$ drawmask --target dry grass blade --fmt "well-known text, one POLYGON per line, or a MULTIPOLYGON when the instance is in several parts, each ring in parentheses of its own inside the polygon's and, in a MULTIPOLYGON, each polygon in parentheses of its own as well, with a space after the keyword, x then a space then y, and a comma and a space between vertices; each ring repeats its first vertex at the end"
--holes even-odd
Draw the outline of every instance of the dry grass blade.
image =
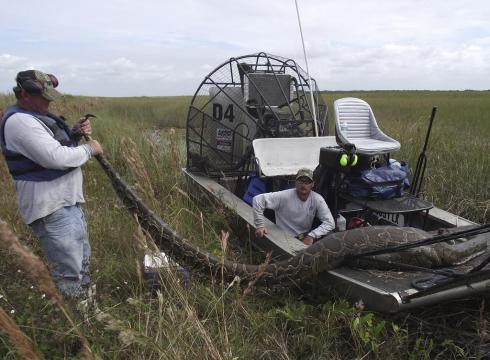
MULTIPOLYGON (((210 358, 218 360, 222 358, 212 339, 201 321, 198 317, 195 310, 190 304, 182 287, 177 280, 175 273, 170 271, 166 273, 172 281, 174 293, 177 297, 176 301, 182 303, 188 320, 193 324, 191 328, 196 329, 206 345, 207 352, 210 358)), ((159 256, 160 252, 152 237, 145 234, 138 223, 138 227, 133 236, 137 247, 154 255, 159 256)), ((135 335, 135 333, 130 331, 117 321, 115 323, 107 314, 101 313, 99 320, 105 322, 107 326, 111 326, 113 331, 118 331, 120 340, 125 339, 128 343, 137 341, 143 339, 130 335, 135 335)), ((223 233, 223 237, 226 237, 223 241, 227 243, 227 237, 227 233, 223 233)), ((149 339, 145 336, 144 336, 145 340, 149 339)), ((161 296, 159 293, 159 300, 161 296)))
POLYGON ((186 304, 186 310, 189 317, 195 325, 197 329, 201 335, 206 344, 209 356, 213 359, 217 360, 222 359, 222 357, 216 348, 215 344, 204 327, 202 323, 197 316, 195 310, 188 304, 186 304))
POLYGON ((488 340, 487 325, 487 321, 485 317, 485 299, 482 299, 479 310, 479 326, 478 331, 480 342, 480 347, 488 340))
POLYGON ((82 342, 83 346, 83 354, 85 359, 95 359, 92 353, 89 345, 86 339, 77 327, 69 310, 65 304, 62 296, 57 289, 46 266, 42 260, 21 244, 17 236, 12 232, 7 223, 0 219, 0 247, 11 251, 17 255, 21 266, 32 280, 38 285, 39 289, 55 302, 71 325, 82 342))
POLYGON ((98 309, 96 313, 96 320, 100 322, 105 324, 106 330, 117 332, 118 338, 124 346, 128 346, 132 344, 140 342, 145 343, 140 339, 141 335, 135 332, 129 328, 121 321, 116 319, 111 315, 98 309))
POLYGON ((146 236, 146 235, 141 227, 137 218, 135 216, 135 220, 138 226, 137 226, 136 230, 133 235, 133 238, 137 247, 138 248, 146 253, 147 252, 148 252, 154 255, 158 255, 160 254, 160 250, 151 237, 152 236, 146 236))
POLYGON ((43 356, 34 349, 34 345, 30 338, 23 332, 19 328, 10 316, 0 307, 0 327, 5 333, 8 337, 11 343, 19 355, 26 359, 43 359, 43 356))
POLYGON ((174 128, 171 128, 169 132, 170 143, 171 153, 171 158, 170 156, 172 170, 176 181, 176 183, 178 178, 179 172, 179 157, 178 153, 177 146, 176 132, 174 128))
POLYGON ((150 151, 150 156, 152 160, 155 165, 160 163, 159 152, 159 151, 156 146, 154 141, 145 136, 144 138, 146 143, 149 147, 150 151))
POLYGON ((132 172, 136 177, 143 191, 149 200, 153 200, 155 198, 155 194, 154 190, 152 186, 150 177, 142 160, 137 150, 137 147, 133 140, 129 138, 123 138, 121 142, 126 154, 125 158, 129 164, 132 172))
MULTIPOLYGON (((220 241, 223 252, 223 262, 226 255, 228 247, 229 237, 229 232, 226 232, 222 230, 221 232, 221 236, 220 241)), ((201 215, 202 217, 202 212, 201 215)))
POLYGON ((63 297, 56 288, 49 272, 44 263, 33 253, 22 245, 17 237, 10 229, 6 222, 0 219, 0 246, 17 254, 24 270, 37 284, 40 290, 56 302, 60 306, 64 306, 63 297))
POLYGON ((255 285, 266 272, 266 269, 270 262, 272 257, 272 252, 268 252, 265 260, 259 267, 259 271, 257 272, 255 276, 248 284, 246 289, 244 290, 242 298, 243 299, 250 294, 251 294, 255 286, 255 285))

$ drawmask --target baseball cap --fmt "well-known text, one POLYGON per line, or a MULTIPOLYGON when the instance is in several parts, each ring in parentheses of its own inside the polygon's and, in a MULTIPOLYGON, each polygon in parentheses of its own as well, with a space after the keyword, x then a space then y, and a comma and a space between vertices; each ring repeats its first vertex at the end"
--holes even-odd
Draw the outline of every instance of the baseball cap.
POLYGON ((296 175, 296 180, 300 179, 301 178, 307 178, 312 181, 313 181, 313 171, 307 168, 302 168, 300 169, 299 169, 296 175))
POLYGON ((16 79, 17 84, 17 88, 23 89, 27 92, 31 94, 36 94, 40 95, 51 102, 62 95, 55 89, 58 85, 58 81, 56 77, 51 74, 47 74, 37 70, 26 70, 18 73, 16 79))

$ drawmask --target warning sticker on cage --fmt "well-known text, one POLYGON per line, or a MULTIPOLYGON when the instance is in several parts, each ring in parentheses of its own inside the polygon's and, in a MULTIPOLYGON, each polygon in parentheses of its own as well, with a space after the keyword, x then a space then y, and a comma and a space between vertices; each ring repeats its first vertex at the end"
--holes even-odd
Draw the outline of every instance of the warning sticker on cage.
POLYGON ((218 127, 216 135, 216 139, 217 149, 222 151, 231 152, 232 150, 232 144, 233 134, 231 129, 219 128, 218 127))

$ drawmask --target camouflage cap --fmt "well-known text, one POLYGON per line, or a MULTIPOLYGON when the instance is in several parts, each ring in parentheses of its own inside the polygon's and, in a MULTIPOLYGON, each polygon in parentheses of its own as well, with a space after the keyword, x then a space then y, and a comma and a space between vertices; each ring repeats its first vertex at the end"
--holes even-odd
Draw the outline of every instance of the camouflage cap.
POLYGON ((18 87, 26 91, 31 94, 37 94, 42 96, 47 100, 52 101, 61 96, 61 93, 55 89, 58 85, 58 81, 56 77, 51 74, 47 74, 37 70, 25 70, 27 71, 22 71, 17 74, 16 80, 18 87))
POLYGON ((296 180, 300 179, 301 178, 307 178, 312 181, 313 181, 313 171, 307 168, 302 168, 300 169, 299 169, 296 175, 296 180))

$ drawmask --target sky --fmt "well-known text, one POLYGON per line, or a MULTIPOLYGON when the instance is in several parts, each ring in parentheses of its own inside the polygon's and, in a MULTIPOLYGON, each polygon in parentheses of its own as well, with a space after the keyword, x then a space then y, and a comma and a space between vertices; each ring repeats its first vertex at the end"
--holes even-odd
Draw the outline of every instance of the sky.
MULTIPOLYGON (((21 70, 36 69, 55 74, 60 81, 59 90, 64 93, 95 96, 149 96, 192 95, 207 74, 229 58, 262 51, 293 59, 306 69, 294 0, 139 0, 86 0, 82 1, 50 0, 42 2, 31 0, 14 1, 2 0, 0 19, 0 93, 11 91, 16 73, 21 70)), ((420 89, 439 90, 490 89, 490 0, 351 0, 298 0, 310 71, 321 90, 363 90, 420 89)))

